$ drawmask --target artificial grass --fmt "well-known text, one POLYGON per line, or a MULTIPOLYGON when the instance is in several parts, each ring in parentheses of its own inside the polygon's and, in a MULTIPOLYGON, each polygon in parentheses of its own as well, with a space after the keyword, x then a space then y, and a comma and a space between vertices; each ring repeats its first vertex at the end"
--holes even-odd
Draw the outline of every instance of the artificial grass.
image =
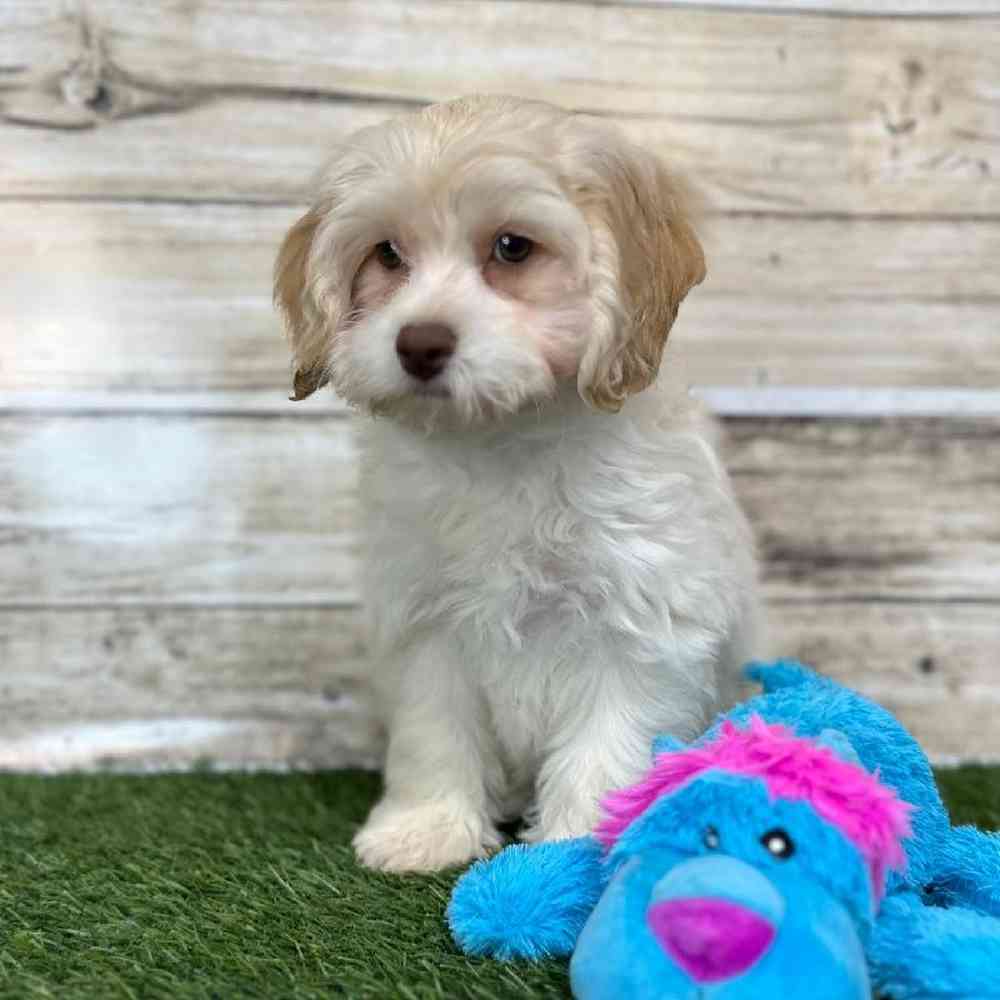
MULTIPOLYGON (((365 772, 269 775, 196 774, 155 776, 0 777, 0 998, 206 998, 408 998, 548 998, 569 996, 563 963, 528 965, 469 960, 455 951, 444 927, 443 912, 455 875, 398 878, 370 873, 355 865, 348 840, 378 792, 378 778, 365 772)), ((967 767, 939 773, 956 821, 1000 827, 1000 768, 967 767)))

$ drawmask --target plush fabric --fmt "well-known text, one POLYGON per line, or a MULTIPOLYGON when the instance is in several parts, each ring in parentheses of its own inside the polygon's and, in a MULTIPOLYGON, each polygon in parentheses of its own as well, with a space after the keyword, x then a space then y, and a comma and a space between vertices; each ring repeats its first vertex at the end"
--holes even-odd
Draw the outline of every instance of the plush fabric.
MULTIPOLYGON (((830 729, 845 737, 867 771, 877 773, 881 782, 896 791, 902 800, 914 807, 911 817, 914 835, 906 844, 907 869, 888 878, 888 891, 892 891, 901 883, 919 888, 933 879, 939 849, 949 837, 950 823, 936 786, 928 760, 918 744, 889 712, 853 691, 815 673, 795 661, 781 660, 771 665, 753 664, 746 669, 747 677, 761 684, 764 692, 725 714, 732 722, 743 723, 756 713, 767 721, 788 723, 799 736, 817 738, 830 729)), ((716 721, 710 734, 725 720, 716 721)))
POLYGON ((1000 837, 966 827, 952 830, 924 753, 889 712, 790 660, 747 669, 765 691, 720 718, 691 748, 667 737, 655 743, 657 757, 646 780, 609 798, 607 820, 596 839, 511 848, 468 872, 456 886, 449 914, 455 939, 467 950, 506 958, 572 954, 571 979, 574 995, 585 1000, 609 1000, 613 997, 740 1000, 770 996, 824 1000, 868 999, 872 985, 894 1000, 1000 998, 993 971, 1000 965, 1000 837), (836 791, 830 775, 859 766, 844 787, 852 791, 835 809, 817 806, 836 791), (817 787, 784 781, 792 773, 808 785, 806 761, 818 767, 817 787), (762 757, 749 752, 755 735, 770 743, 762 757), (887 896, 880 903, 881 873, 888 868, 887 896), (900 801, 912 805, 910 837, 900 801), (784 755, 771 753, 779 740, 790 740, 784 755), (866 810, 873 805, 874 827, 865 826, 866 810), (883 787, 873 798, 869 781, 883 787))
POLYGON ((671 849, 676 861, 710 852, 705 840, 709 825, 719 840, 718 852, 772 875, 793 873, 797 878, 819 884, 828 895, 841 901, 859 927, 867 927, 874 914, 874 897, 865 859, 837 828, 823 821, 805 802, 772 799, 764 782, 714 771, 704 775, 673 794, 662 799, 631 824, 607 854, 603 865, 612 872, 634 858, 671 849), (763 836, 776 829, 785 832, 795 846, 795 853, 788 859, 773 858, 762 845, 763 836))
POLYGON ((860 939, 846 910, 820 886, 795 878, 753 878, 756 870, 739 860, 704 856, 678 863, 674 854, 649 851, 621 866, 582 931, 570 964, 571 988, 577 1000, 661 1000, 698 1000, 709 996, 714 1000, 795 1000, 870 1000, 870 985, 860 939), (699 983, 663 949, 647 919, 649 901, 659 887, 670 891, 670 878, 698 883, 700 893, 709 892, 767 917, 775 930, 773 942, 750 968, 730 978, 699 983))
POLYGON ((592 837, 528 846, 512 845, 490 860, 477 861, 462 878, 450 901, 447 916, 454 939, 465 952, 476 955, 488 955, 501 959, 525 958, 535 959, 551 955, 568 955, 573 949, 577 937, 602 892, 605 878, 602 863, 603 849, 592 837))
POLYGON ((1000 936, 997 919, 966 908, 942 908, 928 905, 914 892, 901 892, 885 900, 868 949, 873 985, 881 995, 896 1000, 989 1000, 1000 997, 1000 936))
POLYGON ((603 802, 604 819, 595 830, 596 838, 609 848, 626 828, 654 802, 710 769, 718 769, 727 773, 755 777, 763 781, 772 799, 803 800, 824 820, 838 828, 860 851, 868 863, 874 890, 881 898, 887 869, 906 867, 899 838, 910 835, 909 806, 899 800, 894 791, 854 764, 841 760, 830 748, 800 738, 784 725, 765 723, 760 716, 752 715, 745 730, 726 720, 711 739, 689 749, 660 754, 641 783, 610 793, 603 802))

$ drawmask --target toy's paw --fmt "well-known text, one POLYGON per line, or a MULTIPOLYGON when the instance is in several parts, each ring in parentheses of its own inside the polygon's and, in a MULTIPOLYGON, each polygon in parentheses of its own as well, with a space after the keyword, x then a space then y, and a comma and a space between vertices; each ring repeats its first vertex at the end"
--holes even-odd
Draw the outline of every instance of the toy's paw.
POLYGON ((898 1000, 924 1000, 931 997, 941 1000, 997 1000, 1000 996, 1000 982, 996 971, 1000 966, 1000 922, 994 917, 959 907, 925 906, 915 894, 903 892, 884 900, 867 949, 873 984, 879 992, 898 1000))
POLYGON ((482 857, 501 845, 500 836, 485 818, 462 803, 446 800, 414 804, 383 800, 373 810, 365 824, 354 837, 353 844, 358 860, 367 867, 389 872, 429 872, 464 864, 474 858, 482 857))
POLYGON ((448 909, 448 921, 455 941, 465 953, 507 960, 563 956, 571 954, 580 932, 603 890, 602 848, 590 837, 535 846, 512 845, 490 860, 477 863, 457 882, 448 909))

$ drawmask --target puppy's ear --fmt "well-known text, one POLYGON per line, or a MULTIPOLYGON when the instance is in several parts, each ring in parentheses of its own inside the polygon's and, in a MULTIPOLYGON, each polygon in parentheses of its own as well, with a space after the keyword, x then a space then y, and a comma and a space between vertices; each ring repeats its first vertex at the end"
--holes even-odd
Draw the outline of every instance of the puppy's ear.
POLYGON ((617 250, 617 296, 622 327, 603 344, 594 345, 598 355, 585 360, 582 371, 591 380, 581 388, 594 406, 613 412, 619 410, 627 396, 645 389, 656 377, 666 341, 680 305, 689 290, 704 279, 706 272, 704 254, 693 225, 691 192, 655 156, 616 137, 596 155, 596 174, 600 178, 598 189, 587 200, 617 250))
POLYGON ((277 257, 274 270, 274 302, 281 312, 293 354, 295 368, 293 400, 303 400, 328 382, 326 362, 333 330, 330 319, 319 306, 310 276, 310 253, 323 213, 314 207, 293 225, 285 237, 277 257))

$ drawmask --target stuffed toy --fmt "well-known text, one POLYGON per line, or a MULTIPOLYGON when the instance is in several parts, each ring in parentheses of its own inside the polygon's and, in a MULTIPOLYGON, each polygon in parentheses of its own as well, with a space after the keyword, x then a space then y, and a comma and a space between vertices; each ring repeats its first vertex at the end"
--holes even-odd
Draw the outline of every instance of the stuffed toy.
POLYGON ((873 990, 894 1000, 981 1000, 1000 996, 1000 837, 968 827, 952 828, 925 755, 907 731, 883 708, 790 660, 750 666, 746 676, 764 686, 761 694, 720 717, 703 737, 688 747, 668 738, 656 741, 652 768, 638 784, 611 793, 602 804, 603 818, 591 837, 532 846, 515 845, 473 866, 457 883, 447 911, 452 934, 464 952, 506 960, 570 955, 570 985, 578 1000, 759 1000, 768 996, 812 1000, 867 1000, 873 990))

